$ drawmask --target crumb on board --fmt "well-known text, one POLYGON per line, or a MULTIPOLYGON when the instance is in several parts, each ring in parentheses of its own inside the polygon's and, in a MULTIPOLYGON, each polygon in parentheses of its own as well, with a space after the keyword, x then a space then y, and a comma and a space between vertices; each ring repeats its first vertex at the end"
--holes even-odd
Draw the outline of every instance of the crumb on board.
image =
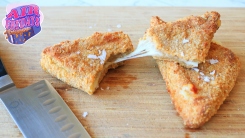
POLYGON ((108 32, 112 32, 112 29, 110 28, 107 29, 108 32))
POLYGON ((117 28, 121 28, 121 24, 119 24, 118 23, 117 28))

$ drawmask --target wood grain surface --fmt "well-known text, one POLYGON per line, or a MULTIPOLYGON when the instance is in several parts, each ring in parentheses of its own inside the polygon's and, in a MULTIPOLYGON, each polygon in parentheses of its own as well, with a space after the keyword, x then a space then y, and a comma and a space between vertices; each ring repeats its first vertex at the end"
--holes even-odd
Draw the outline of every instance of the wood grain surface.
MULTIPOLYGON (((116 137, 120 138, 147 137, 157 138, 164 137, 188 137, 192 138, 197 137, 243 137, 245 134, 245 33, 245 8, 198 8, 190 7, 186 8, 166 7, 40 7, 44 15, 44 21, 41 26, 43 31, 29 40, 23 45, 11 45, 5 39, 4 35, 0 35, 0 55, 6 66, 7 70, 17 86, 17 87, 22 88, 43 79, 50 81, 92 137, 116 137), (150 57, 128 60, 125 65, 114 70, 110 70, 100 84, 100 88, 96 91, 94 95, 89 95, 77 89, 73 88, 44 72, 41 68, 39 63, 41 51, 46 47, 60 42, 64 40, 73 40, 82 37, 86 37, 97 31, 100 32, 107 32, 109 28, 113 31, 123 31, 129 35, 134 45, 137 45, 138 39, 142 37, 145 31, 149 26, 151 16, 159 16, 166 21, 174 21, 179 18, 191 15, 199 15, 212 10, 218 11, 221 15, 222 25, 215 35, 214 39, 218 41, 222 42, 223 46, 229 48, 240 57, 242 68, 234 88, 217 113, 211 120, 199 129, 189 129, 184 127, 181 119, 176 112, 165 87, 165 84, 154 60, 150 57), (88 112, 88 116, 84 118, 82 112, 88 112), (116 26, 120 24, 120 29, 116 26)), ((0 138, 13 137, 19 138, 23 136, 11 118, 1 102, 0 107, 0 138)), ((5 7, 0 7, 0 17, 4 18, 6 14, 5 7)), ((4 33, 4 27, 0 27, 0 32, 4 33)))

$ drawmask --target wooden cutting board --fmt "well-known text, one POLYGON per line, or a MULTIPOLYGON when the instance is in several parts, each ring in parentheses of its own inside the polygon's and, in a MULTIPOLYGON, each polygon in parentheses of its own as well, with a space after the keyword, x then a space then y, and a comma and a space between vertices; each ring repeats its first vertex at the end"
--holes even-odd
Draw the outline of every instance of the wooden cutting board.
MULTIPOLYGON (((44 15, 44 20, 41 33, 27 41, 24 45, 14 46, 9 44, 5 39, 3 35, 0 35, 0 55, 17 87, 22 88, 43 79, 50 81, 81 122, 92 137, 117 137, 121 138, 142 137, 229 137, 241 137, 245 135, 245 30, 245 8, 192 8, 160 7, 40 7, 44 15), (242 65, 241 71, 234 88, 217 113, 211 120, 199 129, 189 129, 184 127, 181 119, 176 112, 165 87, 165 84, 154 60, 150 57, 128 60, 125 65, 114 70, 110 70, 101 83, 99 88, 94 95, 89 95, 80 90, 73 88, 44 72, 41 68, 39 63, 41 51, 46 47, 60 42, 64 40, 73 40, 82 37, 86 37, 97 31, 99 32, 116 31, 122 30, 130 36, 134 45, 137 45, 138 39, 142 37, 145 31, 149 26, 151 16, 157 15, 166 21, 174 21, 179 18, 191 15, 199 15, 212 10, 218 11, 221 15, 222 25, 215 35, 215 39, 222 42, 223 46, 229 48, 240 57, 242 65), (84 118, 82 112, 88 112, 88 116, 84 118), (116 26, 121 24, 121 28, 116 26)), ((0 137, 23 137, 19 130, 2 104, 0 104, 0 137)), ((0 17, 2 18, 6 16, 5 7, 0 7, 0 17)), ((4 32, 4 28, 0 26, 0 32, 4 32)))

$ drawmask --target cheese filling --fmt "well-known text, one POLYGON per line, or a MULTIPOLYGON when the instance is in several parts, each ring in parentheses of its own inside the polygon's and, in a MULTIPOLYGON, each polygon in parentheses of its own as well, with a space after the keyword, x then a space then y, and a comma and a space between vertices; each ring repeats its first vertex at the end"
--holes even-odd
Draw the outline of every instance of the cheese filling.
POLYGON ((197 67, 198 67, 198 62, 191 61, 181 60, 182 61, 188 66, 197 67))
MULTIPOLYGON (((130 59, 142 57, 149 56, 162 57, 166 57, 168 59, 174 58, 175 57, 165 53, 164 54, 160 51, 157 49, 156 49, 155 45, 150 38, 145 39, 147 40, 141 40, 135 50, 131 53, 122 57, 116 59, 114 62, 115 63, 130 59)), ((182 59, 179 59, 179 61, 184 62, 187 66, 198 67, 198 62, 191 61, 187 61, 182 59)))
POLYGON ((115 63, 130 59, 142 57, 149 56, 163 56, 163 55, 160 51, 156 49, 154 44, 151 40, 147 39, 145 40, 141 40, 138 45, 136 49, 131 53, 123 57, 119 58, 114 61, 115 63))

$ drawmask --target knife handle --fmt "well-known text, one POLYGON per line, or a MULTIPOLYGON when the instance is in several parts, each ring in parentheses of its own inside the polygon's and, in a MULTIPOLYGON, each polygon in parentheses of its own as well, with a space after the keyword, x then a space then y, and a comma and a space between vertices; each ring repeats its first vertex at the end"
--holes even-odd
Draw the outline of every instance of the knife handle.
POLYGON ((5 69, 1 60, 0 58, 0 77, 6 75, 7 73, 5 69))

